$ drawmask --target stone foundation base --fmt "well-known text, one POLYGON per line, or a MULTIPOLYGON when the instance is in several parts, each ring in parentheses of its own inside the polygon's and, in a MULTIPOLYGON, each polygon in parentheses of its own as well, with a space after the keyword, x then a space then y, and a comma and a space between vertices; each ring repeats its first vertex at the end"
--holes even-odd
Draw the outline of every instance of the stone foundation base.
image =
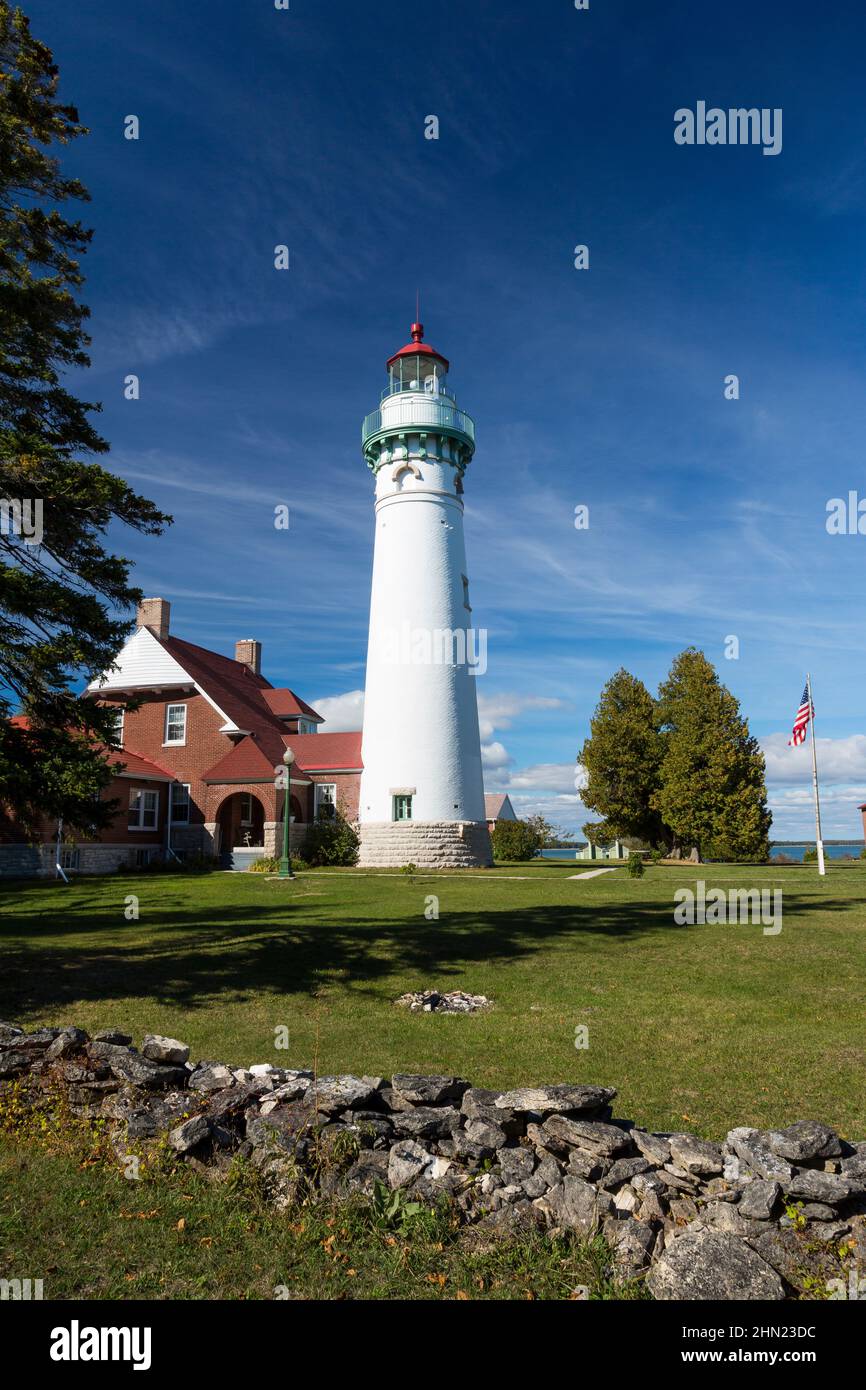
POLYGON ((487 822, 409 822, 364 822, 358 827, 361 841, 358 863, 363 867, 400 867, 411 863, 422 869, 492 867, 492 853, 487 822))

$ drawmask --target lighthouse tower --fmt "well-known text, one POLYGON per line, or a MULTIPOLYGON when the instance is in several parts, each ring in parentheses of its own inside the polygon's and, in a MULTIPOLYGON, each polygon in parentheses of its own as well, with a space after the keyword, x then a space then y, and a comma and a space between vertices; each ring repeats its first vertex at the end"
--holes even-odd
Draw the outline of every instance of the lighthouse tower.
POLYGON ((362 748, 363 764, 359 808, 362 865, 470 867, 491 864, 490 841, 486 823, 475 681, 486 665, 486 648, 473 625, 463 530, 463 478, 475 448, 474 420, 459 408, 448 382, 449 362, 424 340, 423 324, 411 324, 411 341, 387 361, 388 377, 379 408, 366 417, 362 430, 363 453, 375 479, 375 538, 362 748))

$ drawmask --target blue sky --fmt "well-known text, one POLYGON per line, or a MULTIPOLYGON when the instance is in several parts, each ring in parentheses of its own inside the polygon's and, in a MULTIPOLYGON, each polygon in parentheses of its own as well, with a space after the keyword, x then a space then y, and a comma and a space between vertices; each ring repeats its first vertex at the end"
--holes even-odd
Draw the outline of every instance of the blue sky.
POLYGON ((479 446, 466 480, 466 525, 475 622, 489 631, 488 671, 478 682, 488 789, 508 789, 519 810, 542 809, 559 824, 579 827, 587 817, 574 792, 574 762, 603 682, 622 664, 655 688, 678 650, 695 643, 717 664, 767 751, 775 837, 813 833, 807 752, 784 747, 808 668, 813 673, 827 837, 859 835, 858 801, 866 800, 866 656, 862 619, 866 536, 827 534, 827 500, 866 490, 864 467, 866 128, 861 86, 866 14, 860 6, 734 2, 710 9, 685 0, 637 6, 633 0, 596 0, 582 13, 568 0, 447 0, 415 8, 297 0, 284 12, 267 0, 119 6, 106 0, 28 0, 34 32, 55 50, 64 93, 93 132, 63 156, 93 193, 85 298, 92 308, 93 366, 77 389, 101 402, 113 467, 176 517, 164 539, 113 538, 136 561, 136 583, 171 600, 177 634, 230 653, 237 637, 261 638, 266 675, 317 703, 335 727, 359 726, 372 546, 372 486, 358 447, 361 418, 377 405, 385 358, 406 341, 418 286, 428 338, 450 358, 458 402, 476 418, 479 446), (675 110, 697 104, 783 109, 783 149, 773 158, 753 146, 680 146, 673 139, 675 110), (140 375, 141 400, 123 400, 125 374, 140 375), (291 529, 274 530, 274 506, 289 504, 291 529), (573 247, 590 246, 590 270, 574 270, 573 247), (290 247, 290 270, 273 269, 276 244, 290 247), (140 117, 139 141, 122 138, 126 115, 140 117), (724 378, 739 376, 740 399, 724 399, 724 378), (589 529, 574 529, 575 505, 589 506, 589 529), (439 116, 439 140, 423 138, 429 114, 439 116), (739 659, 724 659, 727 636, 739 638, 739 659))

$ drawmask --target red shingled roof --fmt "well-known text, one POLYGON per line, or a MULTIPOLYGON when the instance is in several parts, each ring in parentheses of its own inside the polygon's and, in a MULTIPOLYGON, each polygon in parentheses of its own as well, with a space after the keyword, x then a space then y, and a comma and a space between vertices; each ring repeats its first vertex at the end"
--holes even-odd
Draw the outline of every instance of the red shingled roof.
POLYGON ((155 779, 173 781, 177 780, 175 773, 161 766, 156 762, 127 748, 105 750, 112 764, 116 761, 124 764, 116 775, 129 775, 145 779, 155 779))
POLYGON ((283 742, 295 752, 298 766, 306 771, 361 770, 363 766, 361 755, 361 730, 330 733, 322 732, 312 734, 284 736, 283 742))
POLYGON ((288 688, 273 688, 261 690, 260 695, 272 713, 281 718, 303 716, 321 723, 323 720, 314 709, 288 688))
MULTIPOLYGON (((101 743, 97 745, 114 768, 119 762, 123 764, 117 775, 127 774, 144 779, 155 779, 172 781, 176 780, 176 774, 153 760, 126 748, 110 748, 101 743)), ((9 723, 19 728, 29 730, 31 726, 30 718, 25 715, 15 715, 10 718, 9 723)))

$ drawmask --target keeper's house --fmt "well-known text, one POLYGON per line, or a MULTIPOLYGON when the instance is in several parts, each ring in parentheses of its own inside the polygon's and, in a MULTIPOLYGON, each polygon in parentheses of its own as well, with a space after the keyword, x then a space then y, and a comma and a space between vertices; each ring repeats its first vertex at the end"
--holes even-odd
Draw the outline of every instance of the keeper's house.
MULTIPOLYGON (((106 755, 120 767, 103 797, 121 802, 114 824, 95 840, 61 833, 61 865, 66 871, 107 872, 122 866, 143 867, 153 858, 200 854, 221 856, 225 867, 246 868, 251 858, 281 853, 285 790, 275 772, 288 746, 296 753, 291 775, 292 848, 300 850, 310 824, 320 814, 331 814, 337 805, 350 821, 357 819, 361 763, 361 732, 318 733, 323 718, 289 688, 274 688, 261 673, 261 644, 254 640, 237 641, 234 659, 205 649, 170 634, 170 604, 162 598, 145 599, 138 610, 136 631, 121 649, 111 670, 87 688, 85 695, 117 708, 116 744, 106 755), (125 708, 132 697, 138 708, 125 708)), ((0 874, 54 874, 58 826, 47 822, 39 844, 31 844, 8 818, 0 824, 0 874)))

